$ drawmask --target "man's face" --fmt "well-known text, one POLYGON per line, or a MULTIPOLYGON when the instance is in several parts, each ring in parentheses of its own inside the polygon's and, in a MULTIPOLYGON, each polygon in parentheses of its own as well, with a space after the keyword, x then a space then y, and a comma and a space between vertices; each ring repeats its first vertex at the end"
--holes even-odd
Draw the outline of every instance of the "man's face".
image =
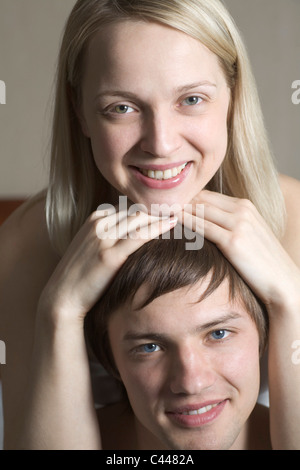
POLYGON ((257 328, 245 308, 239 302, 229 302, 228 284, 225 280, 216 291, 200 303, 196 302, 207 285, 206 281, 190 288, 183 288, 159 297, 144 308, 135 310, 141 303, 145 296, 145 285, 139 290, 132 305, 123 307, 111 316, 109 323, 109 334, 113 355, 122 380, 125 386, 137 422, 142 445, 146 446, 150 436, 157 441, 157 448, 189 450, 194 449, 229 449, 238 447, 245 429, 245 424, 256 403, 259 390, 259 340, 257 328))

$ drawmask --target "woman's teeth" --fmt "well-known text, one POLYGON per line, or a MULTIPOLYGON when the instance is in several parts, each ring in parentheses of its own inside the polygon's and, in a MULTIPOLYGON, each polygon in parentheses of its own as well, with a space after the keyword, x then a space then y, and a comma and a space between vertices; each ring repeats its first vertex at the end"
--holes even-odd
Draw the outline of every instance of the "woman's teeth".
POLYGON ((148 177, 149 178, 159 180, 167 180, 177 176, 178 175, 182 172, 185 167, 186 167, 187 163, 186 163, 182 165, 181 166, 166 170, 163 171, 159 170, 152 170, 140 169, 140 171, 143 175, 148 177))

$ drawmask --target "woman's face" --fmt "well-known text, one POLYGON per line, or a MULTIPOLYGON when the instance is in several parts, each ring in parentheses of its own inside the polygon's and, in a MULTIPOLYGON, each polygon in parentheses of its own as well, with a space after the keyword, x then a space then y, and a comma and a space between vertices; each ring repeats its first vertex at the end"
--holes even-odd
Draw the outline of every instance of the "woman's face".
POLYGON ((84 134, 90 138, 96 165, 106 180, 123 195, 138 204, 143 204, 150 210, 152 204, 183 205, 189 203, 214 175, 224 159, 227 146, 227 118, 230 94, 223 72, 216 56, 198 41, 183 33, 162 24, 131 21, 125 21, 107 26, 94 36, 87 51, 82 89, 82 107, 80 111, 81 124, 84 134))

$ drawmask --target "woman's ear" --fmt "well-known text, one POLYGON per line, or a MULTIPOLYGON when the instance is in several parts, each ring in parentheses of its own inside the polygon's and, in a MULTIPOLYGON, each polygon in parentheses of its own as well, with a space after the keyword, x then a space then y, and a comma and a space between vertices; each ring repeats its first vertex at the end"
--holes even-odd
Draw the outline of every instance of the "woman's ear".
POLYGON ((82 132, 83 133, 85 137, 90 138, 90 134, 89 129, 84 116, 81 103, 77 93, 75 91, 71 86, 69 83, 68 88, 68 96, 74 112, 79 122, 82 132))

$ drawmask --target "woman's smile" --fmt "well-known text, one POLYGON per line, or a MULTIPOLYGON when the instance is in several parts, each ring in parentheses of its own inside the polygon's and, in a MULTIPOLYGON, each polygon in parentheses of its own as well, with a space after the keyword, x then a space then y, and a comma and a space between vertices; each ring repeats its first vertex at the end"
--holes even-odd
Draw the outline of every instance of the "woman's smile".
POLYGON ((143 169, 135 167, 131 167, 134 175, 140 183, 151 189, 166 190, 176 188, 185 181, 188 175, 191 168, 192 163, 184 163, 186 164, 173 166, 165 170, 161 169, 143 169))
POLYGON ((188 164, 188 162, 184 162, 186 163, 181 163, 165 165, 161 166, 157 165, 156 166, 152 165, 151 168, 144 166, 138 167, 138 170, 145 176, 152 179, 161 180, 168 180, 180 175, 185 168, 188 164))
POLYGON ((87 56, 87 66, 82 88, 83 102, 81 113, 82 131, 90 138, 95 162, 103 177, 120 193, 126 196, 132 201, 150 208, 151 204, 185 204, 190 202, 215 174, 224 159, 227 148, 227 117, 230 95, 224 75, 216 56, 198 41, 183 33, 163 25, 133 21, 126 21, 116 25, 109 25, 96 34, 90 45, 87 56), (127 54, 129 50, 134 50, 134 54, 127 54), (152 47, 146 47, 151 41, 152 47))

